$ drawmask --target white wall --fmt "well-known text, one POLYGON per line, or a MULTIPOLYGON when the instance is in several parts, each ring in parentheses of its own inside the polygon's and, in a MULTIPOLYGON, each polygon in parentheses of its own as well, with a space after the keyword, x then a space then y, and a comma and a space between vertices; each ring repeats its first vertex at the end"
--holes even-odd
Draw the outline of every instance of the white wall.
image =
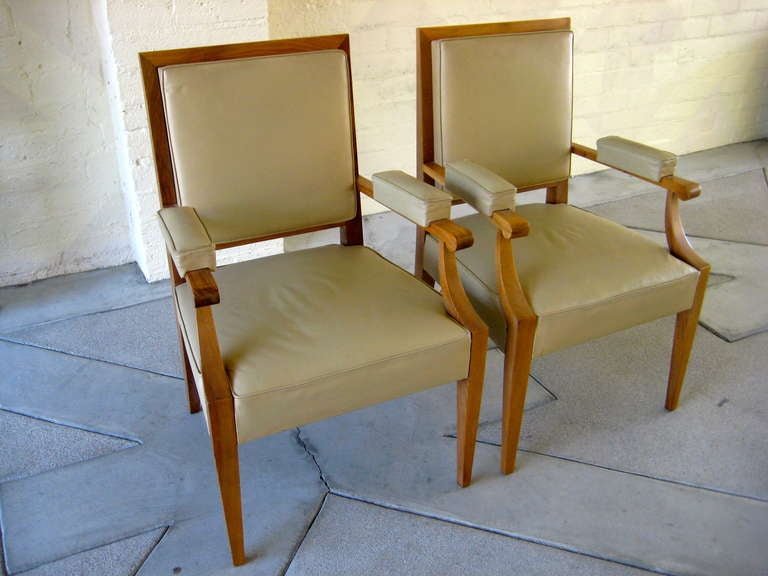
POLYGON ((19 284, 50 276, 125 263, 133 260, 123 199, 119 189, 112 129, 94 28, 87 0, 0 0, 0 285, 19 284))
MULTIPOLYGON (((174 48, 264 40, 268 34, 266 0, 92 0, 110 84, 109 89, 112 117, 117 127, 116 144, 123 192, 126 197, 131 227, 131 240, 136 260, 149 282, 166 277, 168 273, 164 247, 155 216, 159 204, 138 59, 138 52, 174 48)), ((245 255, 260 255, 281 250, 280 241, 232 250, 218 259, 220 264, 245 255)))
MULTIPOLYGON (((768 0, 442 0, 337 0, 333 1, 269 0, 270 37, 283 37, 350 32, 360 168, 364 176, 379 170, 399 168, 414 173, 416 166, 415 27, 570 16, 575 34, 574 140, 591 146, 601 136, 613 133, 671 150, 679 154, 768 136, 768 0)), ((596 169, 596 165, 576 158, 574 173, 596 169)))
MULTIPOLYGON (((38 278, 137 260, 149 281, 167 275, 164 251, 154 215, 158 202, 137 57, 138 51, 341 32, 350 32, 361 173, 368 175, 377 170, 397 168, 415 172, 415 26, 571 16, 576 36, 575 139, 590 145, 601 135, 616 133, 682 153, 768 136, 768 0, 409 0, 0 0, 0 285, 23 283, 38 278)), ((256 255, 281 250, 279 241, 248 251, 256 255)), ((575 173, 595 167, 576 162, 575 173)))

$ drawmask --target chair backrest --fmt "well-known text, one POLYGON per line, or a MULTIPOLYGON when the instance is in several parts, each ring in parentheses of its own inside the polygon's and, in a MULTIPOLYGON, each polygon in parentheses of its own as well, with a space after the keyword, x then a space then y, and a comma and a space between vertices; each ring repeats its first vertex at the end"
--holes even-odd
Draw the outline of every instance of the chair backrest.
POLYGON ((532 188, 567 179, 570 174, 570 156, 572 129, 572 34, 568 18, 551 20, 426 28, 419 29, 419 46, 420 162, 436 162, 443 165, 450 161, 470 159, 498 173, 520 188, 532 188))
POLYGON ((340 225, 359 218, 359 199, 355 186, 357 171, 347 35, 143 53, 141 57, 162 205, 185 205, 194 207, 218 247, 340 225))

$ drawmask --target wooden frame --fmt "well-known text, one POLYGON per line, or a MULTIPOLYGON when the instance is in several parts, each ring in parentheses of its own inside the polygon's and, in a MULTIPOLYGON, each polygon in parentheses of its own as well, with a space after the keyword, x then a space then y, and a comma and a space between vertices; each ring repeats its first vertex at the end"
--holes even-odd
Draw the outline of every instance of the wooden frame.
MULTIPOLYGON (((513 239, 528 235, 528 223, 512 211, 495 212, 490 219, 497 228, 496 265, 500 301, 507 327, 504 376, 501 470, 505 473, 513 472, 523 417, 524 403, 536 329, 538 319, 522 289, 515 266, 513 239)), ((570 30, 570 18, 423 28, 417 29, 417 94, 418 166, 421 179, 429 183, 445 184, 445 170, 434 159, 434 133, 431 43, 436 40, 460 37, 565 30, 570 30)), ((679 201, 694 198, 700 194, 699 184, 674 176, 668 176, 657 182, 648 181, 667 190, 665 229, 670 253, 700 271, 692 308, 677 314, 677 318, 665 406, 670 411, 677 407, 710 269, 710 265, 694 252, 685 234, 678 210, 679 201)), ((547 189, 546 203, 568 203, 568 179, 560 181, 544 182, 518 189, 519 192, 543 188, 547 189)), ((424 269, 423 254, 426 233, 420 228, 417 232, 416 274, 431 286, 435 282, 424 269)), ((597 162, 596 151, 572 142, 571 152, 597 162)))
MULTIPOLYGON (((208 421, 233 563, 238 566, 246 562, 244 543, 235 407, 229 379, 221 355, 212 309, 221 299, 213 273, 206 269, 188 271, 183 278, 169 256, 173 297, 178 311, 175 287, 186 282, 190 287, 194 300, 201 360, 202 380, 198 383, 191 365, 188 347, 178 315, 179 338, 191 413, 199 412, 204 406, 208 421)), ((149 52, 139 54, 161 203, 163 207, 177 206, 178 200, 158 70, 164 66, 334 49, 346 52, 355 181, 358 192, 371 194, 371 182, 358 174, 348 36, 341 34, 328 36, 149 52)), ((469 302, 458 276, 455 252, 472 244, 472 233, 447 220, 433 222, 426 230, 438 240, 440 248, 440 275, 443 288, 441 296, 448 314, 465 326, 472 333, 468 377, 457 383, 457 482, 464 487, 471 482, 474 452, 482 393, 488 330, 469 302)), ((359 193, 355 217, 347 221, 217 245, 216 249, 335 227, 340 228, 340 241, 346 245, 363 245, 363 235, 359 193)))

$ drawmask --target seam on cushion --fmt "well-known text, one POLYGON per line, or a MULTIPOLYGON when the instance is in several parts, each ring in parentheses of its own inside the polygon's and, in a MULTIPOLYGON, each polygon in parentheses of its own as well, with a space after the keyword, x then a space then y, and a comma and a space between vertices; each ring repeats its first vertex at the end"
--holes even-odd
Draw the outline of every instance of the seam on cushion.
POLYGON ((173 251, 178 252, 178 249, 171 233, 161 213, 158 213, 158 215, 165 230, 166 230, 168 238, 170 239, 173 249, 173 251))
POLYGON ((282 391, 289 390, 306 386, 316 381, 333 376, 347 374, 358 370, 416 354, 420 354, 426 351, 437 349, 441 347, 458 343, 464 339, 470 339, 470 335, 467 331, 461 339, 457 338, 440 344, 432 345, 417 349, 389 356, 385 358, 367 362, 348 368, 327 373, 310 378, 294 384, 271 388, 270 389, 250 394, 239 394, 234 391, 234 379, 230 378, 232 385, 232 393, 235 398, 251 398, 278 391, 282 391))
MULTIPOLYGON (((551 317, 575 311, 581 309, 585 310, 597 307, 610 302, 615 301, 630 295, 635 295, 674 284, 686 279, 691 274, 686 275, 675 279, 666 281, 661 283, 636 289, 595 302, 580 306, 573 306, 555 311, 550 313, 542 314, 541 316, 551 317)), ((695 271, 697 276, 700 273, 695 271)))

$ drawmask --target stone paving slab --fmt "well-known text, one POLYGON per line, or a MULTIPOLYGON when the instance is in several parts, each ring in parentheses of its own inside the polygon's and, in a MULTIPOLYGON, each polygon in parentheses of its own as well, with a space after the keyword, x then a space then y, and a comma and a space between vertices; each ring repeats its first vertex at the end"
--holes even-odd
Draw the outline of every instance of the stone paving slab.
MULTIPOLYGON (((764 170, 760 169, 703 183, 701 196, 680 204, 681 216, 687 235, 698 237, 768 245, 768 228, 765 224, 768 219, 768 187, 764 170)), ((664 232, 665 195, 662 189, 655 187, 657 191, 618 201, 605 203, 589 207, 590 211, 609 219, 631 227, 664 232)))
POLYGON ((497 447, 479 444, 477 448, 474 485, 462 490, 454 484, 455 442, 435 432, 445 427, 452 411, 445 408, 454 402, 451 387, 443 387, 304 427, 303 435, 334 493, 483 528, 664 573, 705 576, 727 574, 762 575, 768 560, 763 534, 768 533, 768 503, 536 454, 520 453, 518 471, 508 477, 498 474, 499 454, 497 447))
POLYGON ((304 540, 285 576, 313 576, 318 574, 384 576, 423 574, 453 574, 485 576, 508 574, 524 574, 530 576, 565 574, 572 576, 595 576, 644 575, 646 571, 503 536, 331 495, 327 499, 318 517, 304 540))
MULTIPOLYGON (((5 371, 0 383, 0 406, 140 440, 136 447, 0 485, 4 546, 11 575, 153 529, 207 515, 224 527, 209 440, 202 415, 190 415, 187 411, 183 381, 125 368, 18 345, 0 342, 0 362, 5 361, 5 371)), ((306 502, 320 503, 326 491, 315 464, 296 439, 296 432, 287 432, 241 446, 241 471, 245 509, 260 499, 274 504, 261 512, 259 520, 267 525, 278 523, 283 533, 302 534, 312 517, 306 502), (301 522, 288 525, 269 513, 279 514, 286 509, 300 511, 301 522)), ((266 551, 287 562, 290 553, 273 542, 266 551)))
MULTIPOLYGON (((663 407, 674 322, 672 317, 655 322, 538 358, 534 361, 533 374, 557 394, 559 399, 525 415, 520 448, 539 453, 743 495, 768 501, 768 435, 759 432, 768 429, 768 389, 765 385, 765 376, 768 372, 768 332, 728 345, 699 327, 679 408, 673 413, 663 407)), ((481 428, 480 439, 498 445, 501 423, 497 420, 481 428)))
POLYGON ((171 297, 167 297, 120 309, 102 312, 30 327, 9 333, 7 338, 15 342, 26 343, 45 348, 150 371, 165 375, 183 377, 173 304, 171 297))
POLYGON ((169 282, 165 281, 147 284, 135 263, 117 267, 55 277, 25 285, 0 288, 0 335, 23 327, 66 318, 123 307, 167 296, 170 292, 169 282))
POLYGON ((10 480, 32 475, 135 446, 136 442, 53 423, 0 409, 0 483, 10 480))
POLYGON ((23 576, 83 576, 87 575, 100 576, 133 576, 164 533, 166 529, 156 529, 88 551, 83 552, 23 573, 23 576))

